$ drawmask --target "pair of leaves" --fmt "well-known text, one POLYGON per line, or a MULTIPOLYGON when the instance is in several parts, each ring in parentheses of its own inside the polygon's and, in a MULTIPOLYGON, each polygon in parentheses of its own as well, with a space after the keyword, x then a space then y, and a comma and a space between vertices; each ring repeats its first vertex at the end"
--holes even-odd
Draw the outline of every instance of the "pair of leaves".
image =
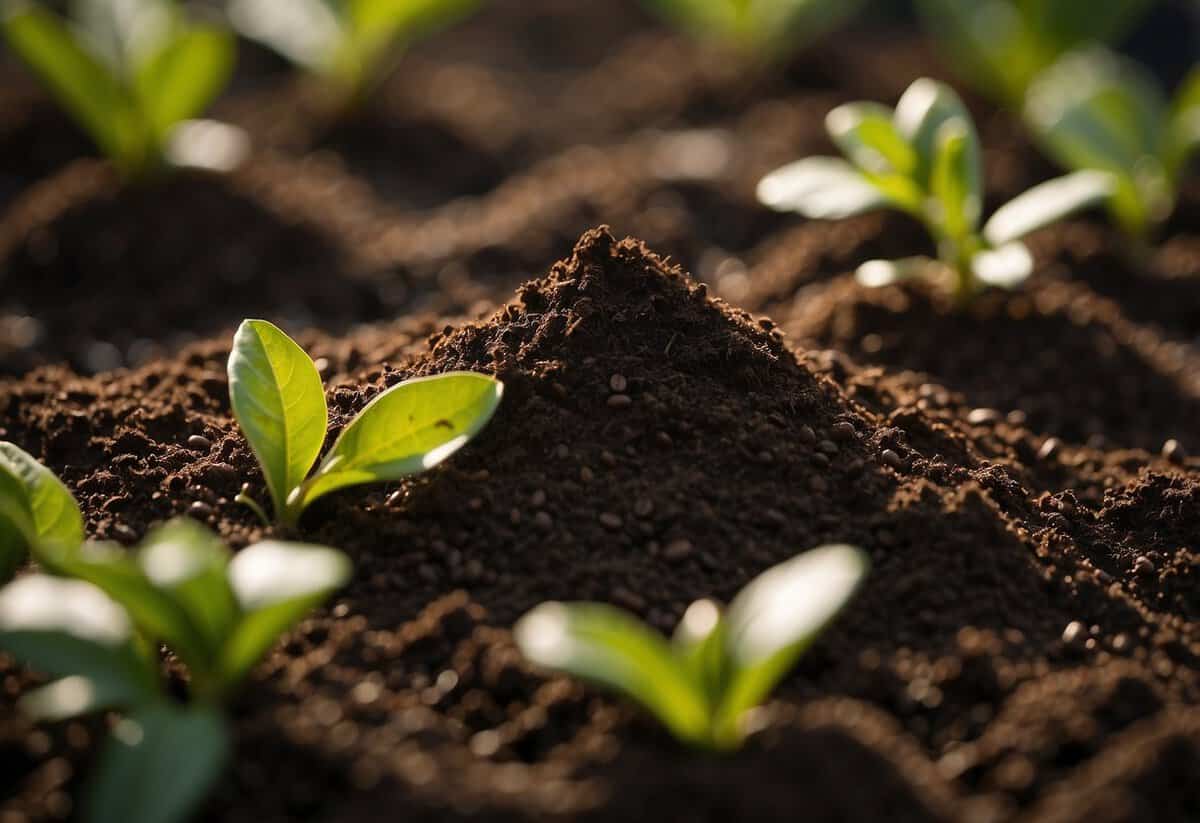
MULTIPOLYGON (((133 553, 111 544, 82 544, 52 547, 43 553, 43 563, 55 574, 90 583, 121 605, 143 637, 169 646, 189 668, 194 692, 200 697, 219 698, 229 693, 277 640, 279 636, 348 580, 351 566, 343 554, 326 547, 273 541, 259 542, 233 555, 214 533, 194 521, 180 518, 154 530, 133 553)), ((25 658, 35 668, 40 668, 40 660, 25 658)), ((73 607, 64 599, 63 609, 73 607)))
POLYGON ((700 36, 728 43, 757 58, 777 58, 798 50, 845 21, 861 7, 861 0, 646 0, 649 7, 672 23, 700 36))
POLYGON ((940 267, 920 258, 898 261, 871 261, 859 269, 860 282, 877 286, 942 269, 954 273, 958 296, 967 297, 984 285, 1013 287, 1031 274, 1032 259, 1019 238, 1077 211, 1103 201, 1113 190, 1110 176, 1093 171, 1075 173, 1034 187, 1006 204, 980 229, 979 224, 984 194, 980 144, 970 115, 953 89, 924 77, 910 85, 893 111, 876 103, 849 103, 830 111, 826 123, 831 138, 848 159, 815 156, 787 165, 766 176, 759 184, 758 197, 765 205, 780 210, 796 211, 813 219, 838 219, 882 208, 896 208, 922 220, 939 246, 940 267))
POLYGON ((10 0, 0 8, 0 24, 11 48, 38 75, 59 102, 124 173, 135 176, 146 173, 163 159, 173 128, 204 110, 227 82, 233 67, 234 47, 232 36, 217 27, 186 22, 171 0, 137 0, 126 20, 114 21, 118 14, 114 0, 92 0, 87 20, 101 31, 81 32, 53 12, 29 0, 10 0), (134 43, 135 33, 153 29, 156 37, 139 37, 134 43))
POLYGON ((84 540, 84 527, 82 515, 72 495, 57 477, 16 445, 6 441, 0 441, 0 583, 10 579, 29 552, 46 543, 77 544, 84 540))
POLYGON ((322 383, 313 361, 291 338, 265 320, 245 320, 237 332, 228 365, 232 409, 263 469, 277 519, 294 527, 304 509, 317 498, 347 486, 395 480, 434 467, 468 442, 490 419, 502 398, 503 384, 484 374, 457 372, 401 382, 375 397, 343 431, 312 477, 308 476, 324 442, 329 417, 322 383))
POLYGON ((1143 237, 1151 225, 1164 219, 1173 207, 1176 187, 1192 154, 1200 147, 1200 68, 1193 71, 1170 104, 1154 79, 1137 64, 1097 47, 1064 56, 1030 86, 1025 111, 1026 118, 1050 156, 1066 168, 1102 170, 1111 174, 1116 183, 1109 207, 1120 226, 1133 237, 1143 237))
POLYGON ((388 55, 394 47, 414 41, 467 15, 478 7, 480 0, 230 0, 229 18, 243 34, 266 45, 306 70, 333 78, 354 95, 362 94, 383 75, 388 55))
POLYGON ((974 85, 1010 106, 1020 106, 1029 85, 1037 75, 1067 51, 1088 43, 1112 41, 1126 32, 1148 6, 1151 0, 1091 0, 1084 9, 1077 0, 919 0, 917 6, 924 23, 960 70, 974 85))
POLYGON ((740 592, 723 615, 715 603, 705 600, 692 604, 670 642, 623 610, 597 603, 545 603, 520 619, 514 630, 516 642, 527 659, 547 668, 560 670, 620 692, 652 712, 678 739, 702 748, 729 749, 741 743, 747 713, 761 703, 809 645, 852 596, 867 571, 866 555, 851 546, 833 545, 812 550, 763 573, 740 592))

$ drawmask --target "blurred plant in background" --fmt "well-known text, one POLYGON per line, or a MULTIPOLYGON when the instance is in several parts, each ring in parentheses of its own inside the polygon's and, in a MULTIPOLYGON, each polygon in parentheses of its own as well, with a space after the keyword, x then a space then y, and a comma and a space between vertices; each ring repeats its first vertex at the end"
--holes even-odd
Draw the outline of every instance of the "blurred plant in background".
POLYGON ((782 58, 803 48, 819 37, 847 21, 862 6, 862 0, 644 0, 649 8, 675 25, 699 37, 717 41, 730 46, 756 62, 768 62, 782 58))
POLYGON ((262 43, 293 63, 328 82, 335 108, 342 110, 356 108, 389 73, 403 47, 467 16, 481 5, 482 0, 229 0, 229 18, 244 36, 262 43))
POLYGON ((126 178, 144 178, 170 164, 228 166, 221 156, 207 163, 192 150, 198 143, 204 148, 225 143, 223 157, 231 155, 229 141, 238 139, 217 124, 188 122, 207 108, 228 82, 234 62, 235 44, 232 34, 221 26, 194 21, 172 0, 73 0, 67 18, 29 0, 8 0, 0 6, 0 26, 12 50, 33 70, 62 106, 75 119, 126 178))

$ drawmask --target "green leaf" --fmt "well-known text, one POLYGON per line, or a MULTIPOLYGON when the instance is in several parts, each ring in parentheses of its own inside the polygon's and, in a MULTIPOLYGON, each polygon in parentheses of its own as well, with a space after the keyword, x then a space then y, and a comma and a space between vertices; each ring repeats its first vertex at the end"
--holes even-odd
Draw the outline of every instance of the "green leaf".
POLYGON ((204 672, 210 665, 212 651, 201 628, 194 623, 185 605, 169 591, 158 587, 149 579, 139 562, 128 552, 115 544, 91 543, 73 547, 58 546, 46 551, 43 563, 56 574, 86 581, 101 589, 127 611, 137 627, 150 638, 165 643, 195 672, 204 672))
POLYGON ((1082 7, 1074 0, 1016 0, 1015 4, 1019 9, 1029 29, 1046 50, 1056 56, 1071 48, 1087 43, 1111 41, 1123 35, 1148 7, 1153 0, 1088 0, 1086 8, 1082 7))
POLYGON ((323 73, 333 70, 339 45, 346 35, 338 18, 329 4, 323 0, 232 0, 229 7, 230 20, 240 33, 269 47, 288 60, 314 72, 323 73))
POLYGON ((723 688, 726 671, 724 652, 724 638, 725 630, 720 607, 716 602, 710 599, 701 599, 691 604, 678 625, 672 639, 672 643, 676 657, 680 660, 692 682, 700 686, 710 707, 717 705, 723 688))
POLYGON ((289 494, 301 484, 315 461, 323 443, 328 422, 326 401, 321 379, 311 359, 294 341, 272 324, 261 320, 245 320, 237 331, 228 364, 229 387, 234 414, 262 467, 278 519, 286 513, 289 494))
POLYGON ((813 219, 839 219, 879 209, 889 204, 888 198, 861 173, 841 158, 825 157, 809 157, 784 166, 770 173, 759 182, 757 189, 758 200, 765 206, 780 211, 794 211, 813 219))
POLYGON ((182 121, 198 116, 213 100, 228 81, 234 64, 234 40, 229 32, 212 26, 200 25, 179 25, 178 30, 164 40, 136 71, 136 87, 144 115, 159 149, 165 145, 173 127, 182 121))
POLYGON ((740 723, 744 713, 758 705, 792 667, 797 659, 854 594, 867 571, 868 563, 865 553, 848 545, 830 545, 808 551, 763 573, 743 589, 732 602, 725 616, 725 654, 731 673, 713 728, 717 745, 730 745, 741 736, 740 723))
POLYGON ((843 104, 830 111, 825 120, 827 130, 833 140, 850 161, 864 171, 878 175, 897 174, 910 177, 916 169, 918 160, 914 149, 895 127, 892 120, 893 111, 883 105, 868 102, 843 104))
POLYGON ((1022 242, 1014 240, 996 248, 982 250, 973 255, 970 262, 971 271, 975 278, 985 284, 1007 289, 1015 288, 1033 273, 1033 259, 1028 249, 1022 242))
POLYGON ((289 506, 298 512, 316 499, 335 490, 354 485, 395 480, 436 466, 471 440, 489 422, 503 395, 503 384, 487 375, 470 372, 452 372, 402 382, 374 398, 343 431, 316 473, 295 500, 289 500, 289 506))
POLYGON ((926 276, 937 263, 924 255, 894 260, 869 260, 860 265, 856 271, 856 279, 859 284, 871 288, 878 288, 908 280, 926 276))
POLYGON ((343 554, 327 547, 276 541, 264 541, 244 549, 235 556, 228 568, 229 581, 243 613, 223 651, 221 670, 222 686, 227 690, 237 684, 278 640, 286 632, 349 580, 351 573, 351 561, 343 554))
POLYGON ((9 6, 0 23, 11 48, 39 76, 59 102, 91 136, 102 150, 119 164, 127 167, 137 162, 141 149, 134 108, 120 81, 103 62, 83 48, 64 22, 55 14, 33 3, 18 2, 9 6))
POLYGON ((224 769, 230 750, 229 732, 224 719, 216 709, 206 706, 184 708, 161 702, 141 708, 118 723, 100 754, 98 763, 84 794, 83 819, 89 823, 181 823, 195 812, 224 769))
POLYGON ((938 212, 936 222, 948 237, 960 240, 976 232, 981 209, 982 193, 978 166, 976 162, 978 155, 977 148, 972 153, 970 124, 955 118, 943 122, 938 133, 938 144, 930 186, 938 212))
POLYGON ((985 225, 983 232, 985 239, 995 247, 1017 239, 1081 210, 1104 202, 1114 191, 1113 175, 1103 171, 1085 170, 1076 172, 1038 184, 1010 201, 995 212, 985 225))
POLYGON ((682 740, 700 745, 708 744, 709 709, 704 693, 666 639, 626 612, 603 604, 549 602, 537 607, 519 620, 514 629, 515 641, 526 658, 542 667, 561 671, 612 689, 639 703, 682 740))
POLYGON ((961 161, 970 190, 977 191, 981 188, 982 170, 979 143, 970 114, 956 93, 949 86, 927 78, 920 78, 911 84, 898 102, 894 117, 896 129, 915 149, 918 162, 914 177, 928 189, 931 185, 931 179, 940 144, 943 125, 950 121, 960 122, 965 130, 964 156, 961 161))
POLYGON ((226 574, 231 556, 229 549, 213 532, 195 521, 187 518, 177 518, 151 532, 139 547, 138 562, 147 578, 157 589, 170 595, 202 637, 208 657, 214 658, 226 642, 239 613, 238 605, 226 574))
POLYGON ((477 9, 482 0, 344 0, 343 27, 346 37, 340 45, 335 61, 336 70, 353 87, 361 88, 369 85, 381 75, 389 52, 457 21, 477 9))
POLYGON ((1171 181, 1178 181, 1184 174, 1187 164, 1193 153, 1200 149, 1200 65, 1191 71, 1176 94, 1172 104, 1163 152, 1164 162, 1171 181))
POLYGON ((7 474, 10 480, 0 486, 0 494, 12 490, 11 480, 17 480, 24 492, 24 505, 31 517, 35 538, 40 541, 52 541, 69 545, 81 543, 84 538, 84 527, 82 514, 73 496, 63 483, 48 469, 36 461, 33 457, 10 442, 0 440, 0 473, 7 474))
POLYGON ((66 679, 29 695, 22 705, 23 710, 40 719, 58 719, 100 709, 133 705, 155 694, 156 675, 136 651, 130 621, 124 610, 101 591, 88 583, 42 575, 28 575, 0 590, 0 647, 34 670, 51 677, 61 677, 66 679))
POLYGON ((773 59, 798 50, 843 22, 857 11, 862 4, 859 0, 645 0, 649 7, 673 24, 703 38, 723 41, 758 59, 773 59))

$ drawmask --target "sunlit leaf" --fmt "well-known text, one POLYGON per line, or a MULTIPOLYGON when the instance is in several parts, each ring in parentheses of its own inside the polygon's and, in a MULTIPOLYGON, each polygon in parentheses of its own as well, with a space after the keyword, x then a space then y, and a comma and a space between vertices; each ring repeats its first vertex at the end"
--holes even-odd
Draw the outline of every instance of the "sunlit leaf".
POLYGON ((1037 185, 1010 201, 995 212, 985 225, 983 232, 985 239, 995 247, 1017 239, 1081 210, 1104 202, 1114 191, 1114 177, 1107 172, 1084 170, 1053 179, 1037 185))
POLYGON ((888 204, 887 198, 856 169, 844 160, 830 157, 810 157, 779 168, 762 179, 756 188, 759 202, 777 211, 794 211, 813 219, 839 219, 878 209, 888 204))
POLYGON ((964 154, 961 164, 965 171, 969 189, 977 191, 981 189, 982 171, 979 143, 970 114, 957 94, 949 86, 927 78, 920 78, 910 85, 897 104, 894 119, 897 130, 915 149, 918 161, 914 177, 929 188, 938 150, 942 127, 949 121, 956 121, 964 126, 964 154))
POLYGON ((873 103, 847 103, 833 109, 826 117, 826 127, 831 137, 848 159, 864 171, 880 175, 894 173, 911 176, 916 169, 918 160, 914 149, 895 127, 892 119, 893 111, 885 106, 873 103))
POLYGON ((959 119, 951 119, 944 122, 938 132, 938 143, 930 185, 930 189, 938 208, 938 222, 949 237, 962 240, 976 231, 981 209, 982 193, 978 165, 972 161, 978 157, 978 149, 971 150, 971 126, 959 119))
POLYGON ((926 257, 917 256, 895 260, 871 260, 863 263, 856 269, 856 279, 861 285, 872 288, 878 288, 907 280, 927 276, 931 267, 939 264, 926 257))
POLYGON ((984 284, 1007 289, 1014 288, 1029 277, 1033 270, 1033 259, 1028 249, 1022 242, 1014 240, 996 248, 979 251, 972 259, 971 264, 972 272, 977 279, 984 284))
POLYGON ((181 25, 173 35, 163 41, 158 47, 137 69, 136 84, 142 108, 156 144, 162 150, 173 127, 182 121, 198 116, 213 100, 229 79, 234 64, 234 41, 230 32, 211 26, 193 26, 181 25))

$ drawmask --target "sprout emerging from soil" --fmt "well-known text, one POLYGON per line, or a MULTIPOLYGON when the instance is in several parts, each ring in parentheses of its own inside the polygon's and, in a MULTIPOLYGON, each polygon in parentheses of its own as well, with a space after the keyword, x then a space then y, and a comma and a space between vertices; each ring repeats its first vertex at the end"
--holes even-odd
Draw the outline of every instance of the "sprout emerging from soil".
MULTIPOLYGON (((237 331, 227 367, 233 412, 261 465, 277 519, 285 528, 295 528, 306 507, 321 496, 349 486, 395 480, 433 468, 471 440, 488 423, 500 402, 504 385, 488 375, 470 372, 455 372, 405 381, 379 394, 345 427, 320 465, 309 475, 326 439, 328 412, 321 378, 313 361, 290 337, 265 320, 246 320, 237 331)), ((269 522, 261 506, 244 491, 236 498, 269 522)))
POLYGON ((645 0, 649 8, 675 25, 697 36, 729 45, 749 58, 760 61, 779 59, 802 48, 823 34, 835 28, 854 14, 862 4, 862 0, 645 0))
POLYGON ((1031 85, 1026 102, 1026 119, 1044 148, 1062 167, 1074 169, 1098 169, 1111 174, 1116 184, 1108 200, 1109 212, 1125 234, 1141 245, 1169 217, 1175 206, 1179 185, 1192 157, 1200 147, 1200 67, 1195 68, 1169 103, 1155 80, 1138 65, 1098 47, 1065 56, 1031 85))
POLYGON ((64 109, 77 121, 125 177, 142 179, 169 165, 196 165, 226 169, 232 162, 229 145, 234 145, 234 155, 245 152, 244 135, 225 124, 190 120, 200 115, 226 85, 233 67, 235 46, 232 34, 220 27, 191 21, 172 0, 97 0, 76 4, 80 14, 70 22, 32 0, 0 0, 0 26, 12 50, 35 72, 64 109), (214 139, 223 144, 220 158, 212 159, 214 139))
POLYGON ((707 598, 690 605, 670 641, 625 611, 603 604, 549 602, 536 607, 517 623, 514 632, 520 650, 531 662, 600 684, 622 694, 648 710, 681 741, 703 749, 726 750, 737 748, 746 735, 748 718, 857 589, 868 568, 863 552, 844 544, 817 548, 766 571, 740 591, 726 611, 707 598))
POLYGON ((838 219, 885 208, 906 212, 922 222, 938 246, 938 260, 916 257, 892 261, 872 260, 859 267, 857 275, 864 285, 881 286, 920 276, 945 285, 960 303, 965 303, 989 286, 1015 288, 1032 273, 1033 259, 1020 238, 1079 210, 1102 202, 1113 190, 1112 176, 1102 171, 1080 171, 1039 184, 998 209, 980 230, 983 196, 980 146, 972 119, 956 93, 945 85, 924 77, 911 84, 894 110, 869 102, 844 104, 831 111, 826 118, 826 129, 847 158, 810 157, 783 167, 765 177, 758 186, 759 201, 776 210, 797 212, 814 219, 838 219))
POLYGON ((35 555, 51 574, 27 574, 0 591, 0 649, 53 681, 23 696, 18 706, 33 719, 51 721, 113 710, 123 714, 103 749, 84 795, 82 820, 170 823, 187 819, 221 773, 231 744, 222 704, 279 637, 348 580, 351 565, 343 554, 325 547, 270 541, 255 544, 234 555, 217 536, 196 522, 180 518, 154 530, 136 550, 128 551, 116 545, 50 542, 40 544, 35 555), (164 645, 188 668, 190 700, 184 705, 170 698, 160 679, 159 643, 164 645))

